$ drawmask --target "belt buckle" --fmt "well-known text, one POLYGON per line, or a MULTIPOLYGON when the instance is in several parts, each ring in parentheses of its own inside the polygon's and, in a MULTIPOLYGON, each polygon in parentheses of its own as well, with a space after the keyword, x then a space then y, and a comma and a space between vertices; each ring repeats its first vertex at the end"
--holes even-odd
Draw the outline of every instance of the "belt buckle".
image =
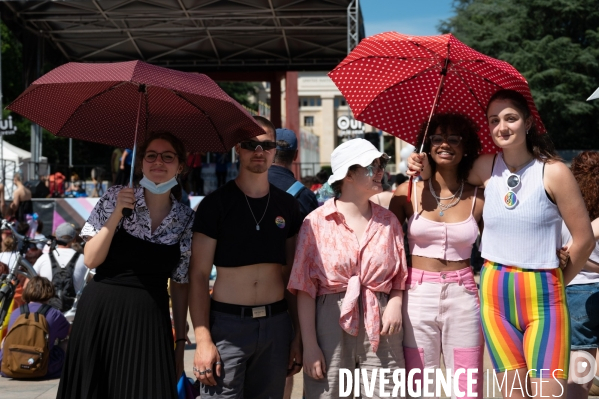
POLYGON ((256 307, 252 308, 252 317, 255 318, 265 317, 266 315, 266 310, 265 306, 259 306, 261 307, 256 307))

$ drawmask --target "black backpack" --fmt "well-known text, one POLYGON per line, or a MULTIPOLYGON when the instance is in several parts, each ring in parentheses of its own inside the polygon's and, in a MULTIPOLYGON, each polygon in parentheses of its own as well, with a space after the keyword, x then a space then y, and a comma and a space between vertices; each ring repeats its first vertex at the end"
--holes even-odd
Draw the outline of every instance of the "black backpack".
POLYGON ((49 252, 52 268, 52 281, 55 291, 55 297, 48 302, 54 307, 63 312, 70 310, 74 303, 76 296, 76 291, 74 286, 73 277, 75 266, 80 255, 80 253, 76 252, 68 263, 64 268, 61 267, 55 257, 52 250, 49 252))

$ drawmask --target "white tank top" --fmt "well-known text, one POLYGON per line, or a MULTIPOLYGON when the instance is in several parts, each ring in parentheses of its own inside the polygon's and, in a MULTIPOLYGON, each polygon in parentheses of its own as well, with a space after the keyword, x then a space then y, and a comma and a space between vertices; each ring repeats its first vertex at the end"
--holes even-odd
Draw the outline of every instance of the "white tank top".
POLYGON ((555 250, 561 246, 561 227, 562 219, 557 207, 547 196, 543 182, 543 162, 534 160, 515 173, 521 177, 520 185, 513 190, 518 199, 517 205, 510 209, 505 206, 504 197, 508 190, 507 179, 511 173, 505 164, 501 152, 496 158, 491 177, 485 190, 485 203, 483 211, 484 228, 482 238, 482 257, 487 260, 506 265, 529 269, 551 269, 559 267, 559 261, 555 250))

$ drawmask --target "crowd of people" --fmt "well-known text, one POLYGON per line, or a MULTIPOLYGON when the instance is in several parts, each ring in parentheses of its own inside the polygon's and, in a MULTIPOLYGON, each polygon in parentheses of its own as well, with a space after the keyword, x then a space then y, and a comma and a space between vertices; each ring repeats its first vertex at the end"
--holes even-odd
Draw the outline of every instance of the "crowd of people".
MULTIPOLYGON (((439 114, 423 125, 417 139, 424 152, 411 155, 408 163, 414 182, 400 182, 394 191, 385 170, 389 157, 364 139, 352 139, 338 146, 331 155, 331 171, 323 171, 317 188, 297 180, 292 171, 298 145, 294 131, 275 128, 267 118, 254 117, 265 133, 235 145, 240 174, 204 198, 195 212, 181 202, 182 188, 181 175, 200 166, 173 134, 163 131, 152 133, 129 164, 142 177, 134 187, 118 184, 107 189, 80 232, 85 244, 85 260, 70 253, 57 262, 49 253, 36 262, 38 272, 50 280, 53 266, 81 271, 80 261, 96 273, 81 295, 64 360, 57 398, 111 397, 177 398, 176 384, 183 371, 184 346, 187 341, 186 316, 189 310, 196 342, 193 365, 202 398, 289 398, 294 374, 304 370, 304 398, 339 398, 341 369, 359 369, 371 377, 378 368, 420 370, 415 379, 423 385, 423 369, 439 369, 442 356, 447 369, 476 369, 472 397, 482 398, 483 356, 485 343, 499 381, 506 376, 509 383, 501 388, 504 398, 529 398, 533 387, 542 382, 544 396, 585 398, 592 383, 576 384, 570 368, 570 351, 585 350, 595 357, 599 339, 597 304, 599 281, 599 227, 594 234, 590 219, 598 218, 599 153, 586 151, 576 157, 570 170, 557 156, 547 136, 538 134, 526 100, 518 91, 500 90, 490 99, 486 109, 490 134, 500 153, 482 155, 477 125, 461 114, 439 114), (480 235, 483 261, 479 285, 474 277, 472 252, 480 235), (215 264, 218 276, 211 290, 208 282, 215 264), (516 379, 526 386, 519 391, 508 390, 516 379), (169 315, 168 279, 173 322, 169 315)), ((25 295, 32 311, 55 296, 48 287, 46 296, 25 295)), ((72 227, 57 231, 66 249, 74 237, 72 227)), ((377 397, 367 393, 364 378, 354 386, 356 396, 377 397)), ((468 391, 466 373, 456 378, 460 391, 468 391)), ((47 285, 45 277, 39 277, 24 288, 47 285)), ((395 382, 382 379, 379 386, 390 393, 395 382)), ((58 320, 59 339, 67 328, 58 320)), ((77 276, 74 288, 84 284, 77 276)), ((127 165, 125 152, 118 159, 127 165)))

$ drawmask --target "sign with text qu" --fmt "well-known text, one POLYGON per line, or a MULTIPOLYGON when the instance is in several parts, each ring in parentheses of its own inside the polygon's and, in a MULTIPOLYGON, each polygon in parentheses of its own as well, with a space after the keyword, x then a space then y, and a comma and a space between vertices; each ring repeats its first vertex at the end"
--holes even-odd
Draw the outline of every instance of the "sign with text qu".
POLYGON ((8 118, 6 119, 0 119, 0 135, 12 135, 16 133, 17 129, 17 127, 13 125, 12 116, 8 116, 8 118))

